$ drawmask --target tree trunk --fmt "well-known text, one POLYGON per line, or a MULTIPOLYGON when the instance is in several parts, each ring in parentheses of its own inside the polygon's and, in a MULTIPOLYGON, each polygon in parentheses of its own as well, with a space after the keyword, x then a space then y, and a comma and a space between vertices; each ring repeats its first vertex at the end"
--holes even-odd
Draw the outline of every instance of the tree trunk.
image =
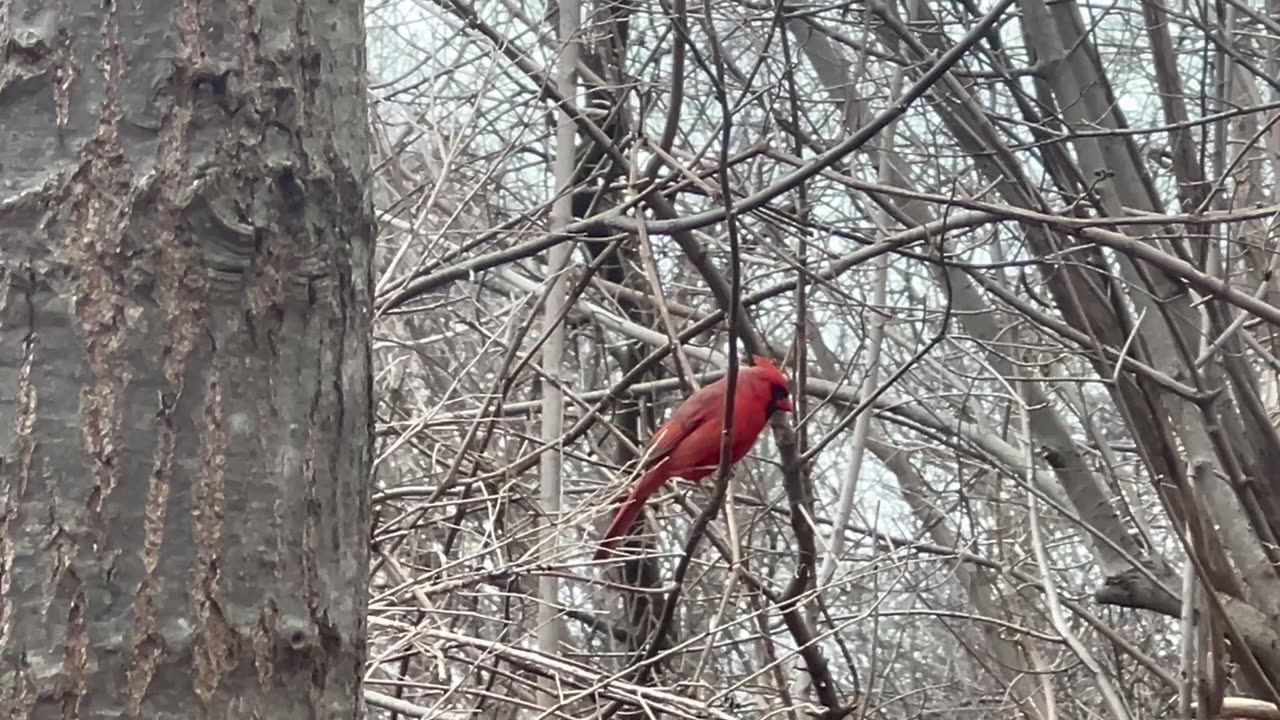
POLYGON ((368 172, 362 3, 183 3, 161 0, 92 3, 0 2, 0 352, 0 708, 6 717, 297 718, 356 717, 364 661, 371 405, 370 360, 372 213, 364 188, 368 172))

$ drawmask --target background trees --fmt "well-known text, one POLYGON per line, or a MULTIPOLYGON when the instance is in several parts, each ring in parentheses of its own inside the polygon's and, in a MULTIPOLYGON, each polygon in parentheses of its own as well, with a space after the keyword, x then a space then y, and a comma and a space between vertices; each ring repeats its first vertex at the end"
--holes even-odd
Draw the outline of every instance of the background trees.
POLYGON ((1278 527, 1276 184, 1280 145, 1280 28, 1262 3, 867 2, 817 5, 734 2, 589 3, 582 10, 578 92, 566 103, 556 85, 557 9, 498 0, 441 0, 372 7, 381 163, 378 191, 384 231, 377 292, 381 459, 377 507, 373 683, 407 683, 420 705, 501 716, 582 716, 617 700, 674 716, 799 717, 812 708, 888 717, 1161 717, 1215 712, 1224 695, 1274 700, 1280 683, 1278 527), (619 576, 584 563, 635 446, 692 381, 724 364, 730 278, 742 279, 742 348, 787 358, 806 397, 799 423, 735 471, 729 525, 719 518, 699 546, 666 637, 653 639, 687 530, 707 495, 680 490, 654 513, 653 558, 619 576), (567 240, 550 229, 557 156, 577 159, 572 188, 576 267, 569 271, 563 366, 543 366, 551 280, 546 253, 567 240), (558 544, 546 545, 534 468, 550 446, 565 452, 558 544), (558 578, 555 620, 563 629, 558 656, 536 652, 540 578, 558 578), (566 417, 559 444, 539 440, 541 395, 563 391, 566 417), (556 102, 578 127, 572 149, 554 136, 556 102), (533 692, 546 675, 558 680, 555 710, 533 692), (635 663, 655 641, 664 651, 646 674, 635 663))

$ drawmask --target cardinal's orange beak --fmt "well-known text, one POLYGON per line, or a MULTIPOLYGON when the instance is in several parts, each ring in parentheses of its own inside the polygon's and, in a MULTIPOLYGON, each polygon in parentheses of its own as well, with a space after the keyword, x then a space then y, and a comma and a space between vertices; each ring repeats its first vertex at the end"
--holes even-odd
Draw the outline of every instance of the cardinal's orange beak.
POLYGON ((781 398, 775 402, 775 408, 778 410, 789 413, 793 412, 793 406, 789 398, 781 398))

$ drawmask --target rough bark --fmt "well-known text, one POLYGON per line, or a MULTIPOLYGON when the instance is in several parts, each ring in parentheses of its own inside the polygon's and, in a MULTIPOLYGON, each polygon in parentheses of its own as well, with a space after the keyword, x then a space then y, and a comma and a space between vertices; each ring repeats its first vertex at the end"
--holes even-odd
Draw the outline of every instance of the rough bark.
POLYGON ((146 0, 84 4, 18 0, 0 4, 0 455, 0 706, 8 717, 284 718, 355 717, 364 660, 371 404, 370 357, 372 218, 369 200, 362 3, 205 3, 146 0))

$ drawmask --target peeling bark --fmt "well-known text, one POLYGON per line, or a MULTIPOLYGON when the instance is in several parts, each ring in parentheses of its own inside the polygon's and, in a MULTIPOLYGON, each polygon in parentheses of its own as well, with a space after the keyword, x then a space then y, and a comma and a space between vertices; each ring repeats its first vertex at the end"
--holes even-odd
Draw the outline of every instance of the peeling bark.
POLYGON ((369 336, 374 228, 368 199, 363 10, 359 4, 146 1, 90 4, 16 0, 0 4, 0 428, 0 707, 8 717, 355 717, 364 656, 371 403, 369 336))

